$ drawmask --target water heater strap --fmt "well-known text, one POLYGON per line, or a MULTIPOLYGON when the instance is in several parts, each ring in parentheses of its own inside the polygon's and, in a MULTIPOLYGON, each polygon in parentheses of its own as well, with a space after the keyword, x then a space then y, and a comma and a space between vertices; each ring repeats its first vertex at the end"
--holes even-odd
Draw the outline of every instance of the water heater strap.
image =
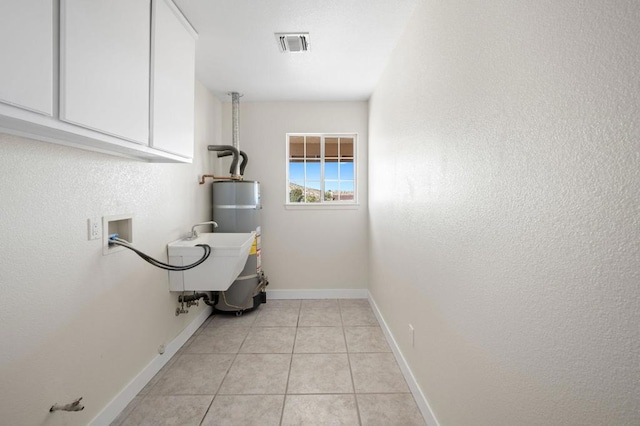
POLYGON ((257 205, 214 205, 214 208, 225 209, 258 209, 261 207, 257 205))

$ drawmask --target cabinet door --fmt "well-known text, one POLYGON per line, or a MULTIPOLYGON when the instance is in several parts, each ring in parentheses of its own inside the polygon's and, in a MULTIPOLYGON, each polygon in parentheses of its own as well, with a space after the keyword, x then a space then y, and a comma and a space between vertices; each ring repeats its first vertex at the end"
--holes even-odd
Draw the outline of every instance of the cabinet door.
POLYGON ((0 5, 0 58, 2 64, 0 68, 0 101, 26 109, 48 115, 52 115, 53 91, 53 0, 1 0, 0 5))
POLYGON ((149 124, 150 0, 61 0, 61 40, 60 119, 78 125, 142 144, 149 144, 149 124))
POLYGON ((170 0, 154 0, 153 4, 152 91, 152 131, 151 144, 154 148, 190 158, 193 157, 194 141, 195 51, 195 33, 170 0))

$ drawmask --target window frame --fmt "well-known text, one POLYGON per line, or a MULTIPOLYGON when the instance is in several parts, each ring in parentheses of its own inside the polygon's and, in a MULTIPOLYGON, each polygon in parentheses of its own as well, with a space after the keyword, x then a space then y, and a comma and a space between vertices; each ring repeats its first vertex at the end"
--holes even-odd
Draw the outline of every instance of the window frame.
MULTIPOLYGON (((359 206, 358 201, 358 182, 357 173, 358 169, 357 165, 358 157, 358 142, 359 136, 357 132, 330 133, 309 133, 292 132, 286 133, 285 142, 286 147, 285 152, 286 181, 285 182, 285 207, 294 209, 299 208, 306 209, 319 208, 323 209, 342 208, 353 208, 359 206), (320 198, 319 202, 290 202, 290 165, 291 161, 290 152, 290 141, 291 137, 306 137, 316 137, 320 137, 320 198), (326 201, 324 198, 326 181, 325 174, 325 140, 328 138, 349 138, 353 139, 353 153, 352 157, 353 173, 353 200, 336 200, 326 201)), ((305 170, 304 184, 307 185, 306 172, 305 170)), ((304 162, 307 162, 306 152, 303 157, 304 162)), ((338 182, 343 181, 338 174, 338 182)), ((346 179, 345 181, 351 181, 351 179, 346 179)), ((338 170, 340 163, 338 160, 338 170)))

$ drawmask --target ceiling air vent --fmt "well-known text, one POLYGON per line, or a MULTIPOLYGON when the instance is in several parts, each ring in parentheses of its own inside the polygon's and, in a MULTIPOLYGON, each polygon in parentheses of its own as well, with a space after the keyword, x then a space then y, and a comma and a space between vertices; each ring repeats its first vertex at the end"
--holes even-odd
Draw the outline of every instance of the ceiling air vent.
POLYGON ((281 52, 305 52, 309 50, 309 33, 275 33, 275 36, 278 43, 279 48, 281 52))

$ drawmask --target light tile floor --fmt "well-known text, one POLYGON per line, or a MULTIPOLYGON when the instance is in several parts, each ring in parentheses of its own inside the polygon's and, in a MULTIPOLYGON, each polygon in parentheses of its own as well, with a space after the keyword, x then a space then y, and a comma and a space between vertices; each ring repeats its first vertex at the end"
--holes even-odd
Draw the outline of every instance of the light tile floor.
POLYGON ((255 311, 239 317, 223 315, 212 315, 114 421, 111 426, 144 425, 260 425, 353 425, 408 426, 425 424, 367 300, 330 300, 270 300, 255 311))

